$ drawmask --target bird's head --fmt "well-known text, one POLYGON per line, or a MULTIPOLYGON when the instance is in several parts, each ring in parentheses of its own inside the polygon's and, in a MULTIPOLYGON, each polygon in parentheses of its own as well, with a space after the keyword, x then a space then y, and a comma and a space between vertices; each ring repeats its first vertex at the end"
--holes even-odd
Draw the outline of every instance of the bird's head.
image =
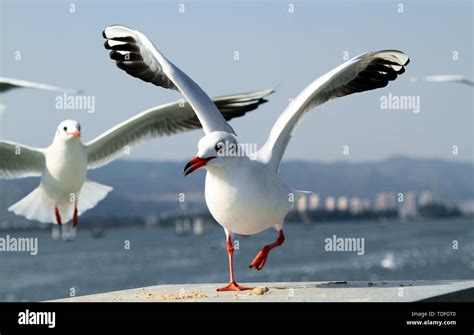
POLYGON ((70 120, 65 120, 59 124, 55 137, 65 142, 76 141, 81 137, 81 126, 78 121, 70 120))
POLYGON ((198 152, 196 156, 186 164, 183 172, 185 176, 193 172, 202 167, 210 168, 221 166, 236 156, 233 155, 238 144, 236 137, 234 135, 227 132, 219 131, 214 131, 201 138, 198 144, 198 152))

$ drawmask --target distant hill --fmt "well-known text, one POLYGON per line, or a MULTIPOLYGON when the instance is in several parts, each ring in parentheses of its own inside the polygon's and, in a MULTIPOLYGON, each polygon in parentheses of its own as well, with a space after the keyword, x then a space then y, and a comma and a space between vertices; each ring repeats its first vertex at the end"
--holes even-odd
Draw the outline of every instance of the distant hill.
MULTIPOLYGON (((474 164, 450 161, 394 157, 380 162, 352 163, 339 162, 333 163, 290 161, 282 163, 281 172, 284 179, 295 189, 314 191, 322 196, 333 195, 362 196, 372 198, 379 192, 431 191, 436 199, 444 202, 455 203, 474 199, 474 164)), ((178 200, 179 193, 184 193, 186 197, 186 209, 199 211, 205 209, 204 194, 204 171, 199 171, 185 178, 182 173, 185 162, 116 161, 108 166, 89 172, 89 179, 115 187, 114 191, 96 208, 84 215, 90 217, 100 216, 145 217, 178 211, 180 207, 178 200)), ((29 178, 20 180, 6 181, 0 180, 0 221, 19 222, 25 221, 7 212, 8 206, 19 200, 37 186, 39 179, 29 178)))
POLYGON ((431 191, 436 198, 444 202, 453 203, 474 198, 474 164, 433 159, 416 159, 398 156, 379 162, 357 163, 346 163, 342 162, 330 163, 293 161, 284 163, 281 168, 281 175, 288 181, 292 187, 299 189, 307 189, 324 195, 340 195, 373 197, 377 192, 404 192, 413 191, 418 192, 426 190, 431 191))

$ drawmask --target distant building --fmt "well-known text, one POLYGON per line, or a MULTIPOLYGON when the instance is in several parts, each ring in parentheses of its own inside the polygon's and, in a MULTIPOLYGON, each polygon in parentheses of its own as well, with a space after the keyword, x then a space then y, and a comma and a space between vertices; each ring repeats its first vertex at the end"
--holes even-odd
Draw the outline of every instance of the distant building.
POLYGON ((319 202, 320 202, 318 194, 314 193, 312 193, 309 198, 309 202, 308 207, 310 210, 316 210, 319 206, 319 202))
POLYGON ((363 199, 356 197, 352 197, 349 202, 349 206, 350 210, 351 213, 356 214, 360 213, 364 211, 363 204, 363 199))
POLYGON ((388 210, 395 209, 397 204, 396 201, 396 195, 393 193, 382 192, 384 193, 377 193, 376 196, 375 201, 375 205, 376 209, 381 210, 388 210))
POLYGON ((187 218, 181 219, 177 218, 175 221, 175 232, 179 235, 188 233, 192 231, 192 223, 191 219, 187 218))
POLYGON ((349 210, 348 209, 349 205, 348 198, 345 196, 340 196, 337 200, 337 209, 343 211, 349 210))
POLYGON ((159 224, 159 220, 158 216, 154 215, 150 215, 148 216, 147 216, 145 221, 147 226, 155 226, 159 224))
POLYGON ((183 227, 184 232, 190 232, 192 229, 192 220, 190 218, 186 218, 182 221, 183 227))
POLYGON ((418 200, 418 204, 421 206, 424 206, 432 203, 433 201, 433 197, 432 192, 428 191, 422 191, 420 195, 418 200))
POLYGON ((407 192, 405 195, 403 205, 401 209, 400 210, 400 216, 404 218, 408 217, 412 217, 416 216, 416 208, 417 210, 416 201, 416 194, 413 192, 407 192))
POLYGON ((370 210, 371 208, 371 203, 370 199, 364 198, 362 200, 362 206, 363 210, 370 210))
POLYGON ((193 222, 193 233, 198 236, 203 234, 204 232, 204 227, 205 223, 204 219, 200 217, 196 217, 193 222))
POLYGON ((179 234, 183 234, 184 230, 183 232, 183 227, 182 220, 180 219, 176 219, 175 222, 175 230, 176 234, 181 235, 179 234))
POLYGON ((307 208, 307 198, 306 194, 302 194, 299 198, 296 203, 296 207, 297 211, 301 213, 306 212, 307 208))
POLYGON ((335 197, 331 196, 327 196, 325 200, 325 209, 329 211, 333 211, 336 207, 336 201, 335 197))
POLYGON ((460 203, 459 206, 460 210, 465 214, 474 214, 474 199, 470 199, 460 203))

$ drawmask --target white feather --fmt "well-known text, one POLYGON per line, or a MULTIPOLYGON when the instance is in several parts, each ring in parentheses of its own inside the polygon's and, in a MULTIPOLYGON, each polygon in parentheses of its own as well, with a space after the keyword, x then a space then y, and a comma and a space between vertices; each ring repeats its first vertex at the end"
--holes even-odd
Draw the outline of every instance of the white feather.
POLYGON ((13 205, 8 208, 8 210, 20 216, 24 216, 26 218, 30 220, 36 220, 43 223, 55 223, 55 201, 49 197, 47 195, 43 188, 40 186, 34 190, 29 194, 25 197, 13 205))

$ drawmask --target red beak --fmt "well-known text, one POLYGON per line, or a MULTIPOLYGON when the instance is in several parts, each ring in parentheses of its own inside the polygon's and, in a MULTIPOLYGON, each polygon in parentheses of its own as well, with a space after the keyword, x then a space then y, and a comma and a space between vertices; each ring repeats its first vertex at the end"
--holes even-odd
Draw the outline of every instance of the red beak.
POLYGON ((70 134, 72 135, 72 136, 77 138, 81 137, 81 132, 80 131, 76 131, 70 134))
POLYGON ((201 158, 197 156, 195 157, 187 163, 184 169, 183 174, 186 176, 191 173, 200 168, 206 165, 211 159, 215 158, 216 157, 202 158, 201 158))

